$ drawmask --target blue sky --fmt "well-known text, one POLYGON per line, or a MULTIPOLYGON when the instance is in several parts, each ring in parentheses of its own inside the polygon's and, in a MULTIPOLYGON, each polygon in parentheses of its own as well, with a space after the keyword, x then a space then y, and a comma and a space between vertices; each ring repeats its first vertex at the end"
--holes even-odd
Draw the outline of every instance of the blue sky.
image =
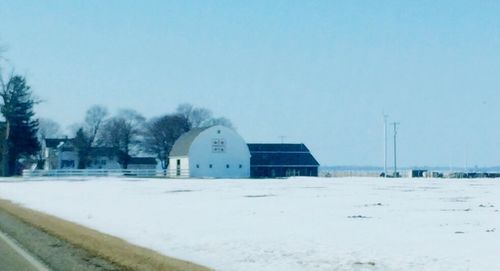
POLYGON ((0 41, 8 50, 4 54, 11 66, 27 77, 37 95, 46 101, 37 108, 39 116, 53 119, 65 126, 81 121, 86 109, 94 104, 104 104, 114 111, 123 108, 133 108, 148 117, 172 112, 179 103, 187 102, 212 109, 216 115, 226 116, 234 122, 239 133, 249 142, 276 142, 282 134, 287 142, 305 142, 324 165, 383 165, 383 111, 401 123, 399 135, 399 161, 400 165, 483 166, 500 165, 500 108, 497 104, 500 98, 500 2, 496 1, 114 1, 19 1, 1 0, 0 5, 0 41))

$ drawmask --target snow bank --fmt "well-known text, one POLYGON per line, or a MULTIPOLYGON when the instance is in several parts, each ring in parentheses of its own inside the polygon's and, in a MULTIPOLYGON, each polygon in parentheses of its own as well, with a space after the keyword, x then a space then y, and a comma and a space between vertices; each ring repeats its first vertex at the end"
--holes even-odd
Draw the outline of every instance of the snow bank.
POLYGON ((453 180, 353 178, 296 178, 285 180, 153 180, 107 178, 90 179, 74 178, 54 181, 0 182, 0 197, 125 239, 135 244, 151 248, 167 255, 199 263, 220 270, 273 270, 500 270, 499 254, 500 248, 500 180, 453 180))

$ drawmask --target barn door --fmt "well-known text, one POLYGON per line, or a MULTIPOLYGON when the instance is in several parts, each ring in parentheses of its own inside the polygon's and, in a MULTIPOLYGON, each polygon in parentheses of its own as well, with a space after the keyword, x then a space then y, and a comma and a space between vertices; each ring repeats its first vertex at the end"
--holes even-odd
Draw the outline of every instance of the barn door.
POLYGON ((176 161, 176 176, 180 176, 181 174, 181 161, 182 160, 178 159, 176 161))

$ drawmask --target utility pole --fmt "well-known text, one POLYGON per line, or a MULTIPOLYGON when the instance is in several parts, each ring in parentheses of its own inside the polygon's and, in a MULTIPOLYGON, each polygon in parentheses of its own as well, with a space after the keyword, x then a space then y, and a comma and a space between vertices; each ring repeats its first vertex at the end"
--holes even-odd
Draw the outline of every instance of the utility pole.
POLYGON ((388 115, 384 114, 383 113, 384 125, 384 178, 387 178, 387 125, 388 115))
POLYGON ((286 136, 279 136, 280 140, 281 140, 281 144, 285 143, 284 142, 284 138, 285 140, 286 136))
POLYGON ((401 123, 397 122, 393 122, 392 125, 393 125, 394 133, 394 170, 393 177, 397 177, 397 142, 397 126, 401 123))

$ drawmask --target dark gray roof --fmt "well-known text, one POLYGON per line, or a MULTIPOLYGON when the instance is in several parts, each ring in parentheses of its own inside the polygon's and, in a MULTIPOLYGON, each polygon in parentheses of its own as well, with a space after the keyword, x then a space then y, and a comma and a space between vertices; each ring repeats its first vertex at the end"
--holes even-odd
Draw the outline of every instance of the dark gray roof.
POLYGON ((282 144, 278 143, 260 143, 256 144, 247 144, 251 152, 305 152, 309 153, 310 152, 308 148, 303 144, 290 144, 286 143, 282 144))
POLYGON ((175 143, 169 155, 169 156, 173 157, 178 156, 188 156, 190 147, 192 143, 196 138, 199 134, 210 127, 206 127, 202 128, 194 128, 188 132, 185 133, 178 138, 175 143))
POLYGON ((65 143, 70 141, 73 139, 63 138, 45 138, 45 146, 48 148, 57 148, 61 142, 65 143))
POLYGON ((251 166, 309 166, 319 166, 319 164, 304 144, 248 144, 251 155, 251 166))

